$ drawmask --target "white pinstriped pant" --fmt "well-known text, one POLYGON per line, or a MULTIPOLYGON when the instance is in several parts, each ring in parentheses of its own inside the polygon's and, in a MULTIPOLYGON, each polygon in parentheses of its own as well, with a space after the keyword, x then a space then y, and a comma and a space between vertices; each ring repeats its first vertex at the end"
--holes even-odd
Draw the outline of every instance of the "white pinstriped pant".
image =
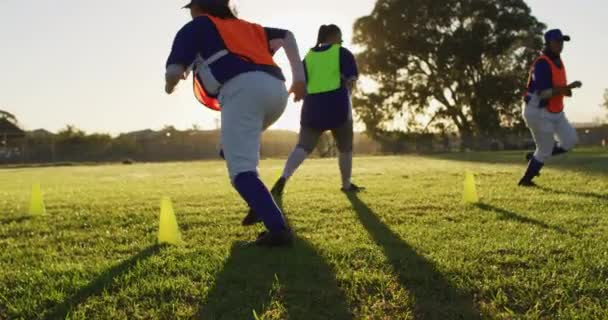
POLYGON ((224 84, 220 90, 219 100, 222 107, 221 116, 221 142, 231 181, 235 179, 238 174, 246 172, 257 171, 262 132, 270 126, 280 118, 286 108, 288 97, 288 93, 284 82, 264 72, 249 72, 237 76, 224 84))
POLYGON ((523 116, 526 123, 531 132, 536 145, 536 149, 534 156, 539 162, 544 162, 552 156, 555 140, 557 140, 560 147, 566 150, 572 149, 578 142, 578 138, 577 133, 568 120, 563 112, 557 113, 550 112, 545 108, 539 107, 540 99, 537 95, 533 95, 531 99, 524 108, 523 116))

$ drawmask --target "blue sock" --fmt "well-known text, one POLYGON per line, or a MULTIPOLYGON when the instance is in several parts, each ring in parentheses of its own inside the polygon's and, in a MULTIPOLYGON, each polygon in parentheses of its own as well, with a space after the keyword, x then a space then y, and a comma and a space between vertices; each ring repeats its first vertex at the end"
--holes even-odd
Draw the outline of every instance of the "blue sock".
POLYGON ((522 179, 525 181, 530 181, 539 174, 541 170, 544 165, 545 164, 539 161, 534 157, 532 157, 529 163, 528 167, 524 176, 522 179))
POLYGON ((266 227, 271 232, 279 232, 286 229, 286 224, 281 211, 275 202, 271 194, 259 178, 255 172, 245 172, 237 175, 234 181, 234 186, 241 196, 262 220, 266 227))

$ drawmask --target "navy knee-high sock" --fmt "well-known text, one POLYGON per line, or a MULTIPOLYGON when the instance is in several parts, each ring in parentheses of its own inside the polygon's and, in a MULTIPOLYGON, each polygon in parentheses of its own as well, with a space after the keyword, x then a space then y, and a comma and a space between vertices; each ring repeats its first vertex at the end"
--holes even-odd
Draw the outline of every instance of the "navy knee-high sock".
POLYGON ((540 173, 540 171, 544 165, 545 164, 539 161, 534 157, 532 157, 530 161, 527 169, 522 180, 525 181, 530 181, 540 173))
POLYGON ((279 232, 286 229, 286 224, 282 212, 275 202, 271 194, 255 172, 246 172, 238 174, 234 181, 234 186, 241 196, 262 220, 268 230, 272 232, 279 232))

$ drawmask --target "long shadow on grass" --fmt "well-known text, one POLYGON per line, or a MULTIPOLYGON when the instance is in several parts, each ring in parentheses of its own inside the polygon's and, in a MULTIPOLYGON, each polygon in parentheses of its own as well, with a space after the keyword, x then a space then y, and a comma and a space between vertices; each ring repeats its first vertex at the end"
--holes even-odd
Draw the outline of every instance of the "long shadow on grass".
POLYGON ((502 218, 518 222, 520 223, 532 225, 543 229, 550 230, 560 233, 572 236, 573 237, 577 237, 579 236, 569 231, 557 226, 552 226, 545 223, 541 221, 520 215, 514 212, 487 204, 480 204, 475 205, 480 209, 497 214, 502 218))
POLYGON ((415 300, 414 311, 417 319, 480 319, 480 315, 474 305, 472 297, 467 293, 452 286, 449 282, 437 269, 432 262, 421 256, 380 220, 376 214, 362 201, 354 194, 347 195, 361 222, 374 240, 383 250, 393 269, 398 276, 401 285, 411 293, 415 300))
POLYGON ((538 186, 535 188, 545 192, 552 193, 560 195, 576 196, 580 197, 593 198, 603 201, 608 201, 608 194, 601 194, 589 192, 580 192, 569 190, 565 191, 563 190, 559 190, 542 186, 538 186))
POLYGON ((197 319, 253 319, 254 310, 260 316, 267 312, 272 318, 285 319, 352 319, 344 294, 339 289, 333 272, 310 244, 299 238, 293 248, 274 249, 258 248, 239 243, 233 245, 230 256, 217 277, 215 283, 197 314, 197 319))
POLYGON ((50 313, 46 317, 46 319, 65 319, 71 310, 87 300, 88 298, 101 293, 112 285, 116 279, 125 274, 139 263, 149 258, 159 252, 162 246, 155 245, 145 249, 136 255, 105 271, 94 280, 71 296, 67 298, 60 304, 53 308, 50 313))
MULTIPOLYGON (((338 285, 334 271, 317 251, 312 244, 303 239, 296 237, 293 248, 259 248, 240 242, 235 243, 232 247, 230 256, 217 277, 214 286, 208 294, 205 303, 200 306, 196 319, 253 319, 254 311, 261 318, 267 311, 270 318, 277 319, 353 319, 345 295, 338 285)), ((282 199, 278 198, 276 203, 282 208, 282 199)))

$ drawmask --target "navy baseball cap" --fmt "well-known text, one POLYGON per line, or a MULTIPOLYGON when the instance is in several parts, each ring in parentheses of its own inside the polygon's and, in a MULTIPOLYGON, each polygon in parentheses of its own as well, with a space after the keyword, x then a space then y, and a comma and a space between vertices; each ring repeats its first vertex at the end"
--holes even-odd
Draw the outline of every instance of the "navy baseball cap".
POLYGON ((191 0, 190 3, 189 3, 182 8, 189 8, 193 5, 195 4, 204 5, 228 5, 229 1, 230 0, 191 0))
POLYGON ((553 29, 548 31, 547 31, 544 36, 545 42, 556 41, 565 41, 567 42, 571 40, 570 36, 566 35, 563 35, 562 31, 559 29, 553 29))

